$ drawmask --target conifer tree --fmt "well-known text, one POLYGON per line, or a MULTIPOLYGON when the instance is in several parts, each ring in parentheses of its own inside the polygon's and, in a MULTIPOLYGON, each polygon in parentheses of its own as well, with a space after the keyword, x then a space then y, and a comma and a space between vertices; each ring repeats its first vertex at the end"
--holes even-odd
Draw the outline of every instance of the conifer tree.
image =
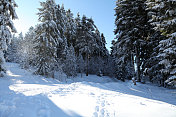
POLYGON ((31 66, 33 66, 37 63, 35 63, 36 52, 35 54, 34 43, 36 34, 35 33, 35 29, 32 27, 30 27, 28 32, 25 34, 24 41, 24 45, 25 45, 23 50, 24 50, 25 57, 24 60, 23 67, 27 68, 31 66))
POLYGON ((141 82, 141 70, 140 66, 145 62, 143 57, 141 54, 143 50, 144 52, 143 46, 147 42, 145 42, 147 35, 148 26, 147 19, 147 14, 145 10, 145 5, 143 0, 118 0, 116 4, 117 4, 117 7, 115 8, 116 14, 115 13, 116 18, 115 22, 116 28, 114 32, 118 36, 116 37, 117 41, 113 42, 113 46, 112 55, 114 56, 117 68, 116 69, 116 74, 121 74, 116 76, 118 76, 124 80, 124 78, 129 79, 131 79, 134 75, 134 64, 136 67, 136 72, 137 80, 141 82))
POLYGON ((38 25, 36 29, 36 45, 35 47, 37 56, 36 60, 37 65, 37 69, 36 74, 52 77, 54 77, 54 72, 56 64, 58 63, 57 58, 57 48, 63 41, 60 36, 59 34, 60 34, 59 30, 58 30, 56 22, 53 20, 56 19, 56 5, 54 1, 55 0, 47 0, 46 2, 42 2, 40 3, 42 7, 43 8, 39 8, 39 14, 38 12, 39 17, 39 21, 42 23, 38 25))
POLYGON ((7 53, 6 51, 5 58, 7 62, 17 62, 18 59, 19 61, 19 58, 17 54, 18 50, 19 43, 18 38, 14 35, 13 34, 11 42, 8 46, 7 53))
POLYGON ((77 72, 80 73, 81 73, 81 78, 83 73, 84 72, 85 66, 85 65, 82 55, 80 54, 77 58, 76 60, 77 64, 77 72))
POLYGON ((159 50, 157 57, 159 61, 158 64, 159 67, 160 65, 160 73, 162 77, 161 76, 158 80, 160 81, 160 85, 164 86, 165 84, 165 83, 169 85, 176 86, 176 45, 176 29, 174 28, 176 25, 176 20, 175 22, 176 16, 175 10, 176 6, 176 1, 172 0, 163 0, 157 1, 147 0, 148 9, 150 10, 149 15, 151 19, 150 22, 154 27, 154 29, 160 31, 162 34, 163 35, 167 38, 160 41, 158 46, 159 50))
MULTIPOLYGON (((159 63, 159 58, 157 57, 159 52, 159 48, 160 49, 158 46, 160 41, 166 38, 164 37, 166 36, 162 36, 160 32, 153 30, 153 33, 150 35, 148 43, 146 48, 148 48, 148 49, 147 53, 146 51, 148 58, 145 63, 144 65, 145 69, 144 75, 147 77, 149 77, 149 81, 151 81, 153 83, 158 83, 158 82, 162 76, 160 72, 161 68, 162 69, 161 65, 157 64, 159 63)), ((159 84, 160 86, 160 83, 159 84)))
POLYGON ((56 10, 56 17, 54 19, 55 23, 56 22, 58 30, 59 30, 60 36, 63 40, 67 40, 65 38, 65 34, 64 34, 66 31, 66 20, 67 22, 66 17, 66 12, 64 8, 64 5, 60 6, 61 5, 57 5, 56 10))
POLYGON ((66 12, 66 20, 67 18, 66 23, 66 28, 65 33, 64 33, 67 40, 67 42, 68 46, 72 45, 75 46, 75 43, 76 39, 75 41, 76 37, 76 26, 73 16, 73 12, 72 14, 70 9, 69 8, 66 12))
POLYGON ((56 22, 57 28, 58 29, 60 38, 62 39, 62 43, 60 43, 57 47, 57 57, 58 61, 60 61, 64 62, 64 61, 66 57, 65 47, 66 49, 68 45, 67 45, 68 43, 66 37, 66 29, 67 29, 66 25, 67 27, 66 22, 67 24, 66 12, 64 8, 64 5, 60 6, 61 5, 57 5, 56 10, 56 17, 54 21, 56 22))
POLYGON ((78 41, 80 38, 82 34, 81 25, 81 20, 80 15, 81 14, 77 13, 77 17, 75 18, 76 28, 76 37, 75 44, 74 49, 75 47, 75 52, 76 56, 78 56, 82 53, 79 52, 79 46, 77 46, 78 41))
POLYGON ((78 17, 76 23, 77 21, 77 37, 75 49, 76 47, 79 52, 78 53, 82 54, 86 63, 86 75, 88 75, 88 71, 89 67, 88 68, 90 57, 91 59, 91 55, 97 51, 95 50, 99 50, 98 48, 98 44, 96 42, 95 34, 94 36, 95 32, 94 34, 95 29, 94 31, 93 21, 92 19, 88 19, 84 14, 80 22, 79 21, 79 15, 78 17))
POLYGON ((101 38, 100 36, 101 40, 101 46, 100 50, 102 51, 102 56, 101 54, 102 57, 107 56, 109 56, 109 53, 106 47, 106 40, 103 33, 101 33, 101 38))
POLYGON ((77 70, 76 66, 77 68, 76 62, 76 58, 74 48, 72 45, 69 47, 68 48, 66 51, 66 60, 64 62, 64 72, 65 72, 67 76, 75 77, 77 75, 77 71, 75 70, 77 70))
POLYGON ((11 37, 11 32, 16 32, 16 30, 13 24, 12 20, 16 19, 18 18, 15 11, 15 7, 17 7, 17 5, 14 0, 1 0, 0 3, 0 76, 2 76, 2 75, 6 70, 5 66, 4 65, 5 61, 4 56, 4 51, 8 50, 7 49, 7 45, 10 41, 11 37))
POLYGON ((17 63, 18 63, 22 66, 24 62, 25 56, 25 54, 24 49, 26 45, 24 43, 24 37, 22 31, 18 36, 17 40, 18 39, 17 43, 18 41, 17 52, 17 56, 18 58, 17 63))

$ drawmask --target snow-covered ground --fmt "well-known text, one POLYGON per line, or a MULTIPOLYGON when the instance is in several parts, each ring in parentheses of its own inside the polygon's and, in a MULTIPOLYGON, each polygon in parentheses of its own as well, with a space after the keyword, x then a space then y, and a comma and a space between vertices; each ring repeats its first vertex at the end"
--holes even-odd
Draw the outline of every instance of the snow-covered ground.
POLYGON ((60 82, 56 80, 33 75, 31 72, 21 69, 18 64, 10 63, 6 63, 9 70, 7 76, 3 78, 0 78, 0 117, 71 117, 77 117, 81 116, 86 117, 176 117, 176 90, 159 87, 148 84, 140 84, 138 83, 136 87, 130 81, 126 82, 115 82, 111 79, 107 77, 99 77, 91 75, 88 77, 83 76, 83 78, 76 78, 73 80, 67 80, 67 83, 60 82))

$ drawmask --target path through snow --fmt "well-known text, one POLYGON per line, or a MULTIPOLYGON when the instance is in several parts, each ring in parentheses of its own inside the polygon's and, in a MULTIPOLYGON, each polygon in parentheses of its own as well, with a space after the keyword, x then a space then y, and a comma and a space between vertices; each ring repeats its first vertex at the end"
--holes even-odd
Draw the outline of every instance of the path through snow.
POLYGON ((71 117, 77 117, 81 116, 86 117, 158 117, 176 117, 176 90, 161 88, 147 84, 137 84, 137 86, 132 85, 132 82, 115 82, 107 77, 99 77, 91 75, 89 77, 77 78, 73 80, 68 80, 66 84, 53 79, 50 79, 39 76, 32 75, 32 73, 22 69, 21 70, 18 64, 11 63, 7 63, 8 68, 9 70, 7 76, 4 78, 0 78, 0 117, 71 117))

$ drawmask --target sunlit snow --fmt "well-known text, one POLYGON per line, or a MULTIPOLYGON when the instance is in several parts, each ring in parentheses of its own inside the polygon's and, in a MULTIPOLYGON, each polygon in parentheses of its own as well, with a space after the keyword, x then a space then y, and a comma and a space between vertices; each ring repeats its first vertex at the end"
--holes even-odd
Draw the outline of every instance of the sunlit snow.
POLYGON ((73 80, 69 79, 64 83, 58 81, 54 79, 48 79, 41 76, 36 76, 29 72, 21 69, 19 67, 17 64, 8 63, 7 65, 9 70, 7 75, 5 79, 0 79, 0 117, 80 117, 78 116, 85 117, 141 117, 176 117, 176 95, 175 90, 162 88, 148 84, 137 84, 137 86, 134 86, 131 81, 127 82, 114 81, 107 77, 100 77, 93 75, 88 76, 90 77, 83 76, 83 78, 78 77, 73 80))

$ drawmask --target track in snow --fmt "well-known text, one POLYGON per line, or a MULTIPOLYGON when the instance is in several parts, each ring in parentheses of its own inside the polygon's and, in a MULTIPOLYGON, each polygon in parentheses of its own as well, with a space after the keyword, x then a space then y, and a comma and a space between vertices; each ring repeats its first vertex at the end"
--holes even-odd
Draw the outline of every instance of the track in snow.
POLYGON ((81 116, 88 117, 141 117, 157 117, 155 116, 164 117, 176 117, 176 91, 157 87, 150 85, 144 85, 138 84, 135 86, 130 82, 115 82, 107 77, 102 77, 92 76, 80 78, 75 78, 73 82, 73 80, 68 80, 66 84, 53 79, 49 79, 39 76, 32 75, 32 73, 19 68, 18 64, 8 63, 7 64, 9 70, 8 75, 4 78, 0 78, 0 117, 65 117, 77 117, 81 116))

